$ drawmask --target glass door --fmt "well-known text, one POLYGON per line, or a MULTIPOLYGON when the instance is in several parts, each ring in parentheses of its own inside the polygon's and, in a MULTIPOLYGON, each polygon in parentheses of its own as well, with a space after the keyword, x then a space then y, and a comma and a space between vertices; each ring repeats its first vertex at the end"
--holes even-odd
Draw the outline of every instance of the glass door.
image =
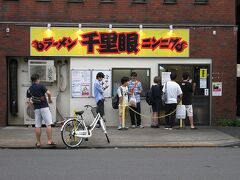
MULTIPOLYGON (((193 103, 194 120, 195 124, 200 125, 210 125, 210 92, 211 88, 210 83, 210 65, 200 64, 201 65, 195 64, 188 65, 182 64, 171 65, 167 64, 159 64, 159 69, 158 67, 159 75, 161 79, 162 84, 170 79, 169 75, 172 71, 177 73, 177 83, 180 83, 182 79, 182 74, 187 71, 190 75, 190 77, 194 86, 193 103)), ((190 123, 186 120, 186 124, 190 123)))

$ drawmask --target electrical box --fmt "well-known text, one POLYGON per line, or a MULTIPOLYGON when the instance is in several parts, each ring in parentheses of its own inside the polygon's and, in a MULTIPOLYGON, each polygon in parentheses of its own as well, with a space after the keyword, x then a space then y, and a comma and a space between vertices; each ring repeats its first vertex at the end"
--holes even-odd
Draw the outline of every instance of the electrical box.
MULTIPOLYGON (((35 115, 33 105, 28 104, 27 101, 28 100, 26 97, 24 104, 24 124, 27 125, 34 125, 35 123, 35 115)), ((49 107, 52 115, 52 120, 54 124, 56 121, 56 97, 52 97, 51 100, 52 98, 52 103, 49 103, 49 107)), ((44 124, 44 120, 43 123, 41 124, 44 124)))
POLYGON ((29 79, 31 82, 31 75, 37 73, 35 74, 39 74, 41 83, 42 82, 52 82, 56 81, 56 69, 54 65, 54 60, 30 60, 29 59, 28 64, 29 79))

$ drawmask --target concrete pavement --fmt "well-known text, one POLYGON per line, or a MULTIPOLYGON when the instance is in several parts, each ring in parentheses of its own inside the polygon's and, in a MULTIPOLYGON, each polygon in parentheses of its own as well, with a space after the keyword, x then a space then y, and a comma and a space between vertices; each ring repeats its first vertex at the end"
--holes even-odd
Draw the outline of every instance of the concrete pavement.
MULTIPOLYGON (((215 147, 236 146, 240 145, 240 127, 225 129, 210 127, 204 127, 200 126, 197 130, 190 130, 189 128, 177 130, 166 130, 162 127, 158 129, 155 129, 147 127, 140 129, 139 128, 119 131, 114 127, 109 127, 108 130, 109 137, 111 142, 108 144, 104 135, 101 129, 95 129, 93 132, 93 136, 87 141, 83 141, 79 148, 128 148, 151 147, 215 147)), ((35 148, 35 139, 34 128, 30 127, 12 126, 5 127, 0 127, 0 148, 35 148)), ((53 134, 54 140, 57 144, 56 148, 62 149, 66 148, 61 139, 61 133, 59 127, 53 127, 53 134)), ((42 148, 50 148, 46 143, 47 139, 46 137, 45 128, 42 128, 42 148)))

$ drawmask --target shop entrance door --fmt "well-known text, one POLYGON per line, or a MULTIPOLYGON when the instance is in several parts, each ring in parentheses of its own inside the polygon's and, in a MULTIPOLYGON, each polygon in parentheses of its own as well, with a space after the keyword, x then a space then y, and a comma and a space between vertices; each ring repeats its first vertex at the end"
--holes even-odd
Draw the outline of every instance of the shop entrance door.
MULTIPOLYGON (((182 79, 182 73, 187 71, 190 75, 191 80, 192 79, 193 84, 195 84, 195 90, 193 96, 193 103, 194 121, 196 125, 209 125, 211 124, 210 117, 211 111, 210 98, 211 94, 210 69, 210 65, 208 64, 195 65, 195 64, 188 65, 184 64, 180 64, 176 65, 172 64, 159 64, 158 68, 159 74, 162 83, 169 80, 169 75, 172 71, 177 73, 177 83, 180 83, 182 79)), ((187 125, 190 121, 186 121, 187 125)))

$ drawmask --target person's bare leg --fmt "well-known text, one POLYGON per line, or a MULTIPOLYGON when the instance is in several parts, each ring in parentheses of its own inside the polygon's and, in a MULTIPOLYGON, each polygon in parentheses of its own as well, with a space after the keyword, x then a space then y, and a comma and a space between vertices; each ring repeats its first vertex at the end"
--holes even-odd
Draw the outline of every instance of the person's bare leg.
POLYGON ((41 145, 41 139, 40 141, 41 135, 41 128, 35 128, 35 133, 37 141, 37 143, 36 141, 37 145, 41 145))
POLYGON ((188 118, 189 118, 191 128, 195 128, 194 124, 193 123, 193 116, 189 116, 188 118))
POLYGON ((158 115, 158 112, 154 112, 155 116, 154 114, 154 121, 156 123, 154 123, 156 127, 158 124, 158 117, 157 119, 158 115))
POLYGON ((51 144, 53 142, 52 139, 52 130, 51 125, 48 125, 46 128, 46 132, 48 140, 48 144, 51 144))
POLYGON ((155 125, 154 116, 154 112, 152 112, 152 119, 151 126, 154 126, 155 125))
POLYGON ((156 112, 152 112, 152 124, 153 126, 157 126, 158 125, 158 121, 157 117, 158 113, 156 112))

